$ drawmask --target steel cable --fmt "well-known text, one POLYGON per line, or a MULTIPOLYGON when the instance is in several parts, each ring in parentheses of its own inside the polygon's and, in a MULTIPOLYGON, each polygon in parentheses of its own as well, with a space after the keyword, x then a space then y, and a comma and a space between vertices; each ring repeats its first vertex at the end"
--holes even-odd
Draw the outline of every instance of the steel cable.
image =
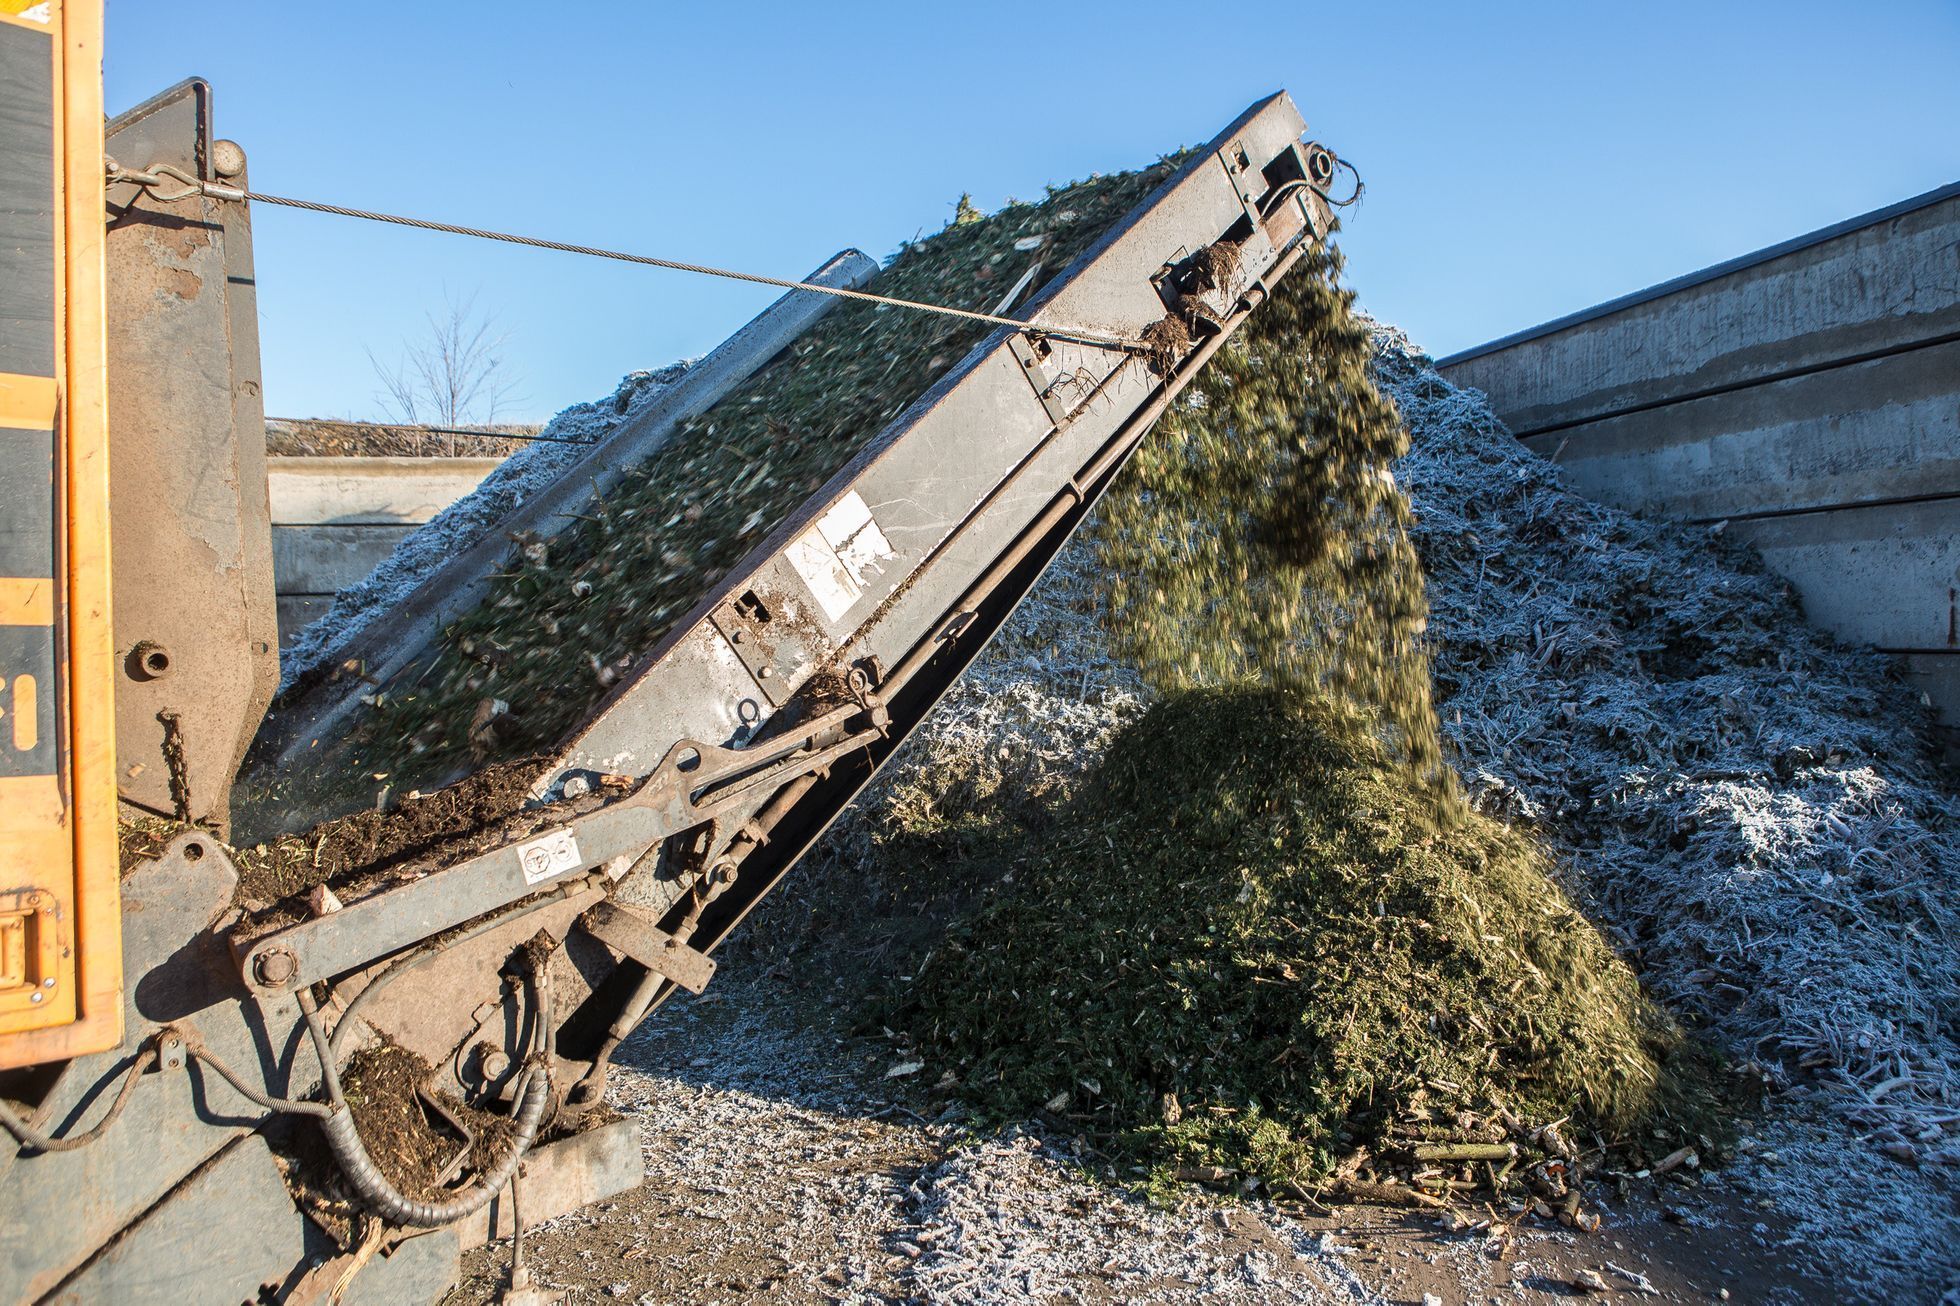
POLYGON ((206 181, 166 164, 150 172, 122 169, 111 161, 106 178, 111 183, 129 183, 151 191, 154 198, 167 203, 196 194, 223 201, 248 201, 319 213, 641 265, 924 312, 998 326, 1008 326, 1057 339, 1128 352, 1142 352, 1143 345, 1100 332, 1065 326, 1041 325, 1010 317, 803 281, 784 279, 699 263, 631 253, 263 193, 206 181), (182 184, 184 190, 166 194, 153 189, 166 177, 182 184))

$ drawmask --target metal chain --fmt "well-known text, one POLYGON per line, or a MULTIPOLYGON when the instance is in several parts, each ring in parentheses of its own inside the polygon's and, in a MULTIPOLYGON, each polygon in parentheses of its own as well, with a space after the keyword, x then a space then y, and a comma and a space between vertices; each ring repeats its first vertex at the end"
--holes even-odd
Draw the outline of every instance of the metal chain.
POLYGON ((124 169, 108 162, 107 181, 137 185, 163 203, 198 195, 222 201, 245 201, 538 248, 835 297, 941 315, 998 326, 1008 326, 1056 339, 1128 352, 1143 352, 1142 344, 1099 332, 1063 326, 1041 325, 1010 317, 809 282, 783 279, 709 265, 636 254, 267 194, 205 181, 170 165, 161 165, 149 172, 124 169), (180 183, 184 189, 167 193, 158 189, 166 178, 180 183))

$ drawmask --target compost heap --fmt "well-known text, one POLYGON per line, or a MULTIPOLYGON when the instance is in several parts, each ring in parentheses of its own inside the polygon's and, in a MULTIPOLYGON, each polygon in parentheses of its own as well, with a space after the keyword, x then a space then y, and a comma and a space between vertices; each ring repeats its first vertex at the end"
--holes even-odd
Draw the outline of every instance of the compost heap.
POLYGON ((1520 1145, 1558 1166, 1575 1155, 1566 1137, 1692 1136, 1706 1107, 1705 1066, 1597 931, 1566 901, 1533 841, 1467 805, 1444 764, 1422 640, 1427 614, 1407 503, 1388 471, 1408 437, 1371 377, 1369 336, 1337 282, 1338 258, 1318 247, 1202 375, 1107 504, 1098 540, 1110 586, 1114 642, 1159 694, 1143 717, 1118 734, 1078 798, 1019 846, 992 850, 1013 869, 987 903, 929 960, 894 1009, 932 1074, 996 1118, 1055 1115, 1175 1174, 1241 1178, 1292 1191, 1382 1194, 1391 1176, 1430 1191, 1483 1185, 1502 1190, 1520 1145))

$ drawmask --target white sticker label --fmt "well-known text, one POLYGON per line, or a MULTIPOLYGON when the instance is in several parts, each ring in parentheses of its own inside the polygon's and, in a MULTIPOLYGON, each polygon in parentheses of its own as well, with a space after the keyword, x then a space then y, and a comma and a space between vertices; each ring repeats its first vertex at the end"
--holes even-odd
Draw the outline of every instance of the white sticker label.
POLYGON ((861 596, 862 590, 817 528, 813 527, 795 539, 788 548, 786 556, 792 567, 803 580, 827 617, 833 621, 839 619, 861 596))
POLYGON ((533 884, 579 869, 581 860, 574 833, 568 829, 563 829, 521 846, 516 851, 526 883, 533 884))
POLYGON ((862 596, 871 576, 883 570, 881 564, 895 553, 860 494, 852 490, 791 544, 786 555, 829 619, 836 622, 862 596))

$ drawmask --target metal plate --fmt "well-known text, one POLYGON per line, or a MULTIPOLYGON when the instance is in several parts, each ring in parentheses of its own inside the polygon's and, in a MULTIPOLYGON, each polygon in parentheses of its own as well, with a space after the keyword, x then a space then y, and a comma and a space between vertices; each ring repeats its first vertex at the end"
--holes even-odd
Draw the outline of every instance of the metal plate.
POLYGON ((114 1302, 122 1306, 171 1306, 185 1302, 250 1302, 261 1298, 261 1289, 281 1286, 302 1256, 305 1238, 304 1219, 293 1204, 267 1143, 258 1136, 246 1136, 205 1166, 127 1231, 46 1301, 77 1304, 114 1302))
MULTIPOLYGON (((140 865, 123 883, 124 945, 130 976, 122 1049, 69 1062, 36 1113, 39 1127, 63 1134, 92 1124, 118 1085, 130 1050, 162 1024, 186 1020, 229 1063, 281 1093, 311 1093, 314 1082, 287 1078, 311 1068, 310 1054, 299 1058, 292 1032, 299 1014, 291 1000, 275 998, 263 1008, 246 1002, 213 924, 228 909, 237 879, 229 862, 208 835, 192 831, 173 841, 161 858, 140 865)), ((113 1128, 89 1146, 72 1152, 17 1157, 8 1149, 8 1164, 0 1165, 0 1212, 34 1212, 34 1219, 0 1219, 0 1301, 38 1299, 95 1255, 240 1134, 258 1127, 265 1114, 202 1068, 148 1075, 113 1128)))
MULTIPOLYGON (((526 1230, 588 1204, 609 1198, 639 1186, 645 1176, 637 1119, 627 1118, 533 1149, 524 1160, 519 1195, 526 1230)), ((459 1226, 459 1239, 465 1251, 497 1238, 510 1237, 515 1227, 507 1190, 459 1226)))
POLYGON ((712 978, 717 965, 714 961, 660 929, 636 912, 609 902, 597 903, 581 920, 580 925, 603 943, 692 993, 702 993, 712 978))
MULTIPOLYGON (((166 205, 131 193, 129 207, 117 211, 112 194, 108 244, 108 321, 116 654, 123 670, 117 692, 119 789, 125 801, 151 811, 227 822, 231 781, 277 683, 277 640, 248 212, 242 206, 194 197, 166 205)), ((208 177, 211 93, 203 82, 191 79, 110 122, 106 149, 133 169, 168 163, 208 177)))
POLYGON ((774 708, 783 706, 817 667, 828 661, 835 648, 823 624, 826 610, 843 597, 861 597, 862 590, 851 596, 828 566, 820 566, 816 550, 825 547, 813 527, 799 543, 804 547, 796 559, 780 557, 748 586, 715 609, 709 618, 735 656, 753 678, 753 684, 774 708))

